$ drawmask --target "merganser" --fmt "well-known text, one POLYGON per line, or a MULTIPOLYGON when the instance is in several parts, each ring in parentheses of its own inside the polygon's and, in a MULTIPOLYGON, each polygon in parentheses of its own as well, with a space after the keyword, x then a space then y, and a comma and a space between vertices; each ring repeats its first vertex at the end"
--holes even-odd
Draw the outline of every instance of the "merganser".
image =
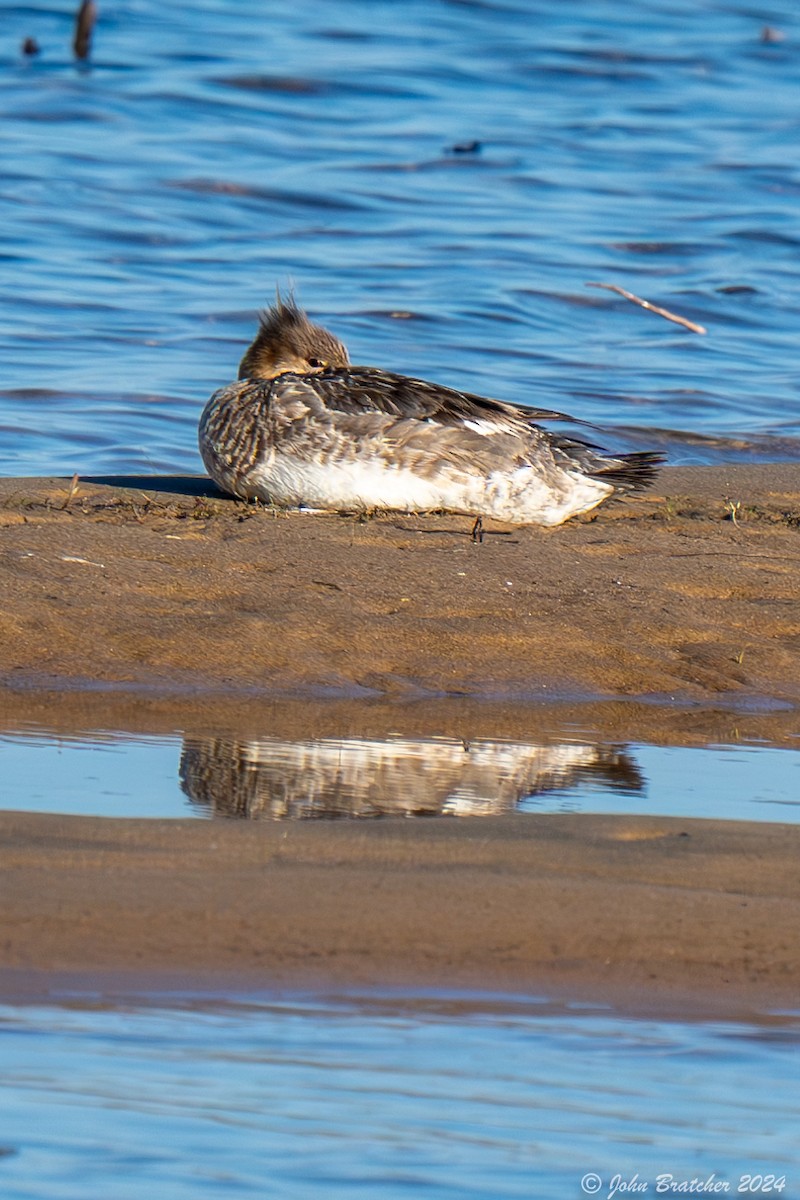
POLYGON ((557 526, 614 496, 644 489, 652 483, 663 456, 648 451, 610 456, 590 443, 539 427, 537 420, 570 419, 549 410, 529 409, 369 366, 351 365, 346 346, 327 330, 311 322, 294 301, 277 295, 276 303, 261 315, 258 333, 241 360, 237 380, 213 393, 200 418, 199 446, 208 474, 222 490, 247 500, 259 499, 277 507, 343 511, 453 512, 471 516, 518 524, 557 526))

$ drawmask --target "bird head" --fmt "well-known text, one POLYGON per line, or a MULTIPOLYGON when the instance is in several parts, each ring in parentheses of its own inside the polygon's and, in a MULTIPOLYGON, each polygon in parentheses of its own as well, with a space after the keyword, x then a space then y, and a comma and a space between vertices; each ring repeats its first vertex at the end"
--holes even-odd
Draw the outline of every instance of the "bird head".
POLYGON ((344 367, 349 364, 349 355, 344 345, 328 331, 312 322, 290 296, 286 301, 278 293, 275 304, 261 314, 258 333, 240 362, 238 378, 272 379, 284 373, 313 374, 329 368, 344 367))

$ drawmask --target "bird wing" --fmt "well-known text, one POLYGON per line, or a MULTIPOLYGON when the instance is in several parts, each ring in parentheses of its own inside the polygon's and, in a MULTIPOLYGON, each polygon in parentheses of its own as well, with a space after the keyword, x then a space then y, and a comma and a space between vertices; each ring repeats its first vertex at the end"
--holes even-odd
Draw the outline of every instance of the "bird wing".
POLYGON ((337 368, 311 374, 285 373, 270 381, 242 381, 240 401, 249 410, 250 422, 261 427, 268 439, 299 456, 323 454, 331 461, 352 458, 353 454, 377 460, 386 457, 421 472, 447 467, 470 474, 508 469, 512 464, 525 465, 536 446, 548 454, 549 435, 512 405, 370 368, 337 368))
POLYGON ((418 379, 373 368, 357 366, 327 370, 314 375, 280 377, 285 389, 292 379, 301 381, 312 388, 326 409, 350 415, 372 413, 381 413, 397 418, 434 422, 446 426, 481 422, 488 433, 492 424, 497 424, 498 432, 516 431, 536 420, 571 420, 563 414, 548 409, 523 409, 505 402, 418 379))

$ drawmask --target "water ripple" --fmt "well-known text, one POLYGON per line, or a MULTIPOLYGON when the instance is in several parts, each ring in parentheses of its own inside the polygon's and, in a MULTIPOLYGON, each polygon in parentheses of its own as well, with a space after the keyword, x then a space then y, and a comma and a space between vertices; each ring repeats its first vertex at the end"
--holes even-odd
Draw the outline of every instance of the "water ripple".
POLYGON ((201 0, 191 15, 145 1, 100 14, 90 64, 76 69, 70 59, 71 15, 18 4, 4 12, 10 48, 0 62, 0 133, 10 168, 0 185, 0 346, 5 368, 0 405, 0 471, 37 473, 131 470, 150 460, 169 471, 201 469, 195 446, 196 416, 211 390, 232 376, 259 307, 290 280, 307 306, 349 343, 354 358, 525 403, 569 410, 599 426, 637 426, 680 462, 800 457, 800 412, 794 359, 798 310, 796 110, 800 63, 792 49, 798 21, 789 0, 775 0, 769 20, 784 40, 763 41, 761 18, 727 2, 708 11, 689 4, 641 6, 634 19, 609 0, 589 0, 578 8, 490 2, 394 5, 345 0, 325 20, 311 3, 265 14, 255 0, 201 0), (702 340, 607 294, 586 296, 589 280, 612 281, 709 327, 702 340), (33 60, 13 51, 32 35, 42 50, 33 60), (132 395, 160 395, 162 406, 140 404, 132 395), (384 314, 408 312, 415 321, 389 320, 384 314))

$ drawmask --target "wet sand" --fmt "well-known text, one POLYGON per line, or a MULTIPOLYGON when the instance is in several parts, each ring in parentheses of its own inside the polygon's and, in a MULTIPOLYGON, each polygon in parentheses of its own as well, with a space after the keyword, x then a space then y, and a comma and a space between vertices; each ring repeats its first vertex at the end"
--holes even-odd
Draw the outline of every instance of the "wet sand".
MULTIPOLYGON (((761 737, 796 746, 800 668, 800 465, 666 470, 656 491, 555 531, 491 527, 482 546, 471 544, 468 521, 454 517, 276 515, 220 497, 204 480, 56 480, 0 481, 0 715, 8 729, 35 722, 51 726, 301 734, 412 732, 456 736, 543 736, 567 718, 605 738, 687 744, 761 737)), ((800 830, 788 826, 577 815, 338 823, 135 821, 1 813, 0 992, 12 993, 22 980, 91 977, 236 979, 260 986, 436 986, 612 998, 631 1007, 668 1002, 738 1010, 797 1006, 800 960, 797 863, 800 830)))
POLYGON ((204 979, 207 986, 281 988, 426 987, 578 997, 611 1001, 633 1010, 677 1005, 685 1011, 736 1011, 796 1007, 800 982, 800 879, 797 872, 800 829, 789 826, 572 814, 457 820, 317 823, 138 821, 6 813, 0 815, 3 870, 0 880, 0 994, 18 991, 21 979, 62 977, 127 979, 129 988, 204 979))

